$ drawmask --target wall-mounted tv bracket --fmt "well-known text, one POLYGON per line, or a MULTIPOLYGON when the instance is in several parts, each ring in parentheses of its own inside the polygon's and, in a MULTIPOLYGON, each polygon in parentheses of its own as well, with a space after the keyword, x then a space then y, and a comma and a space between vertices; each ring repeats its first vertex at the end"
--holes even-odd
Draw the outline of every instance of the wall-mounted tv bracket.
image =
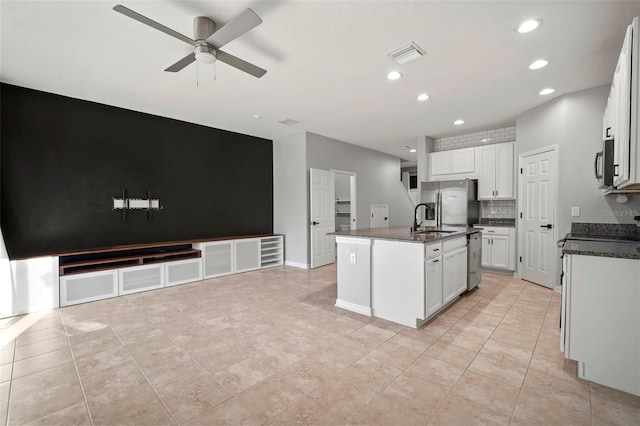
POLYGON ((126 223, 126 210, 147 210, 147 220, 150 221, 151 215, 151 211, 158 210, 162 210, 164 206, 161 206, 158 198, 151 198, 151 191, 147 190, 147 199, 137 198, 127 198, 125 189, 122 190, 122 198, 118 198, 112 197, 113 203, 113 210, 122 210, 122 221, 126 223))

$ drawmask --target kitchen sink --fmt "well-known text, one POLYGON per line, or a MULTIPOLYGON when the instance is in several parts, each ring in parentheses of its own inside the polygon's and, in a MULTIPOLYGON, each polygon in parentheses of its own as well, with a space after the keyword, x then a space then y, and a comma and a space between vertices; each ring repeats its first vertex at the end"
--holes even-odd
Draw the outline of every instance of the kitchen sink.
POLYGON ((448 233, 453 233, 458 231, 448 230, 424 230, 422 231, 415 231, 415 233, 423 234, 426 233, 443 233, 447 234, 448 233))

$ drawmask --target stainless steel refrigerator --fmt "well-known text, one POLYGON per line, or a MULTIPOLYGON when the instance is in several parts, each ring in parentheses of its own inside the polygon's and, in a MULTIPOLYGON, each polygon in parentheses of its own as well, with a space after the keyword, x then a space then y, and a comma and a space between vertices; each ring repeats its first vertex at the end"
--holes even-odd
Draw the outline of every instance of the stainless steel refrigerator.
POLYGON ((421 187, 420 202, 428 204, 429 208, 424 209, 420 209, 420 220, 423 226, 440 226, 444 225, 453 226, 468 226, 478 223, 479 213, 479 204, 477 200, 477 180, 463 179, 465 180, 458 180, 434 182, 421 182, 421 187))

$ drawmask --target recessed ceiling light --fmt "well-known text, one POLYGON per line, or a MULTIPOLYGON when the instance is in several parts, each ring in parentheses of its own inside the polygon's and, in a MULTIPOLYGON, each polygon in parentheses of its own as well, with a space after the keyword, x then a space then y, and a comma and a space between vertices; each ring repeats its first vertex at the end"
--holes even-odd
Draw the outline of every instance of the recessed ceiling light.
POLYGON ((540 59, 531 63, 528 67, 529 69, 534 70, 542 68, 548 65, 549 61, 544 59, 540 59))
POLYGON ((417 150, 413 148, 412 148, 408 151, 411 153, 415 153, 417 150))
POLYGON ((555 89, 551 88, 545 88, 539 92, 539 95, 547 95, 555 92, 555 89))
POLYGON ((453 124, 455 125, 459 125, 464 124, 464 121, 460 119, 459 119, 455 121, 454 122, 453 124))
POLYGON ((431 97, 426 93, 422 93, 416 98, 420 101, 425 101, 429 99, 431 97))
POLYGON ((387 78, 387 79, 392 80, 396 80, 403 76, 402 75, 400 72, 396 71, 392 71, 388 73, 387 78))
POLYGON ((539 27, 542 23, 542 19, 531 19, 533 20, 528 20, 521 23, 517 30, 520 33, 527 33, 532 31, 539 27))
POLYGON ((261 119, 262 117, 262 116, 258 114, 254 114, 253 117, 255 119, 261 119))

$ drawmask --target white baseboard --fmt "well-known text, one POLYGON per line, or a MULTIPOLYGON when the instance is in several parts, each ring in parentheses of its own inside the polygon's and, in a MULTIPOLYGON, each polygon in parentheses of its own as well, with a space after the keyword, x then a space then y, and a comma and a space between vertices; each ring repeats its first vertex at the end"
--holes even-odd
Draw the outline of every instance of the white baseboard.
POLYGON ((303 269, 309 269, 309 265, 307 264, 296 262, 290 261, 288 260, 284 262, 286 266, 290 266, 303 269))
POLYGON ((372 310, 370 307, 366 307, 337 299, 336 300, 335 306, 344 309, 364 315, 368 316, 372 316, 372 310))

